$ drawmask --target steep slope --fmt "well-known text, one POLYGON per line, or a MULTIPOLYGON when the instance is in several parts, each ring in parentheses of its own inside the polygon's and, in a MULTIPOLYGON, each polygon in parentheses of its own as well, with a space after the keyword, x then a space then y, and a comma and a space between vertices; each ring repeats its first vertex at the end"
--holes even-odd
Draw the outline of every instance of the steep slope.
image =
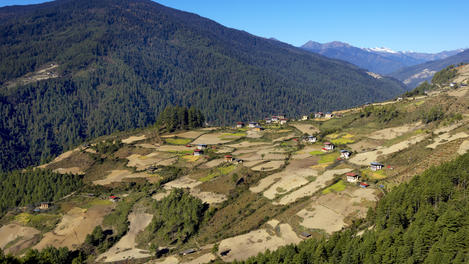
POLYGON ((462 50, 445 51, 434 54, 429 53, 407 52, 394 51, 384 48, 360 48, 352 46, 346 43, 336 41, 323 44, 311 41, 307 41, 301 48, 332 58, 344 60, 365 69, 381 74, 388 74, 396 71, 402 68, 422 63, 430 60, 443 59, 456 54, 462 50))
POLYGON ((1 120, 0 124, 1 168, 23 167, 55 155, 87 138, 111 133, 115 131, 145 126, 154 122, 156 114, 169 104, 196 106, 204 111, 209 122, 223 124, 242 118, 257 119, 267 114, 282 112, 291 115, 306 111, 334 109, 392 97, 404 90, 404 86, 396 80, 372 78, 364 71, 350 64, 316 55, 277 41, 260 38, 241 31, 227 28, 205 18, 165 7, 148 0, 129 1, 61 0, 34 6, 1 8, 0 13, 0 82, 2 86, 0 93, 1 120))
POLYGON ((439 71, 450 65, 454 64, 465 63, 469 62, 469 49, 448 58, 439 60, 431 61, 421 64, 405 68, 397 71, 389 75, 402 81, 410 88, 414 88, 420 83, 426 80, 428 81, 431 80, 434 74, 439 71))

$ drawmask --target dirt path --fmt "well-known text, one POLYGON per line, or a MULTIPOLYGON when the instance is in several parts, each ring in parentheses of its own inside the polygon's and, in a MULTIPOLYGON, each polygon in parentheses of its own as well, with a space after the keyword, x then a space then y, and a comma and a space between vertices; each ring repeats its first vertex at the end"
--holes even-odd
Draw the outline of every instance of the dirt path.
POLYGON ((76 207, 68 211, 53 231, 44 234, 43 239, 33 248, 40 250, 48 246, 61 247, 67 247, 72 250, 77 248, 85 241, 86 235, 91 233, 96 226, 100 225, 105 215, 111 212, 113 205, 97 205, 88 209, 84 209, 76 207))
POLYGON ((144 213, 142 208, 141 210, 140 208, 133 211, 129 214, 128 219, 130 223, 129 230, 126 235, 119 240, 113 247, 106 252, 100 255, 97 259, 99 261, 109 262, 126 260, 150 257, 151 255, 148 251, 144 250, 138 249, 135 241, 137 234, 143 230, 149 225, 151 221, 153 216, 150 214, 144 213))

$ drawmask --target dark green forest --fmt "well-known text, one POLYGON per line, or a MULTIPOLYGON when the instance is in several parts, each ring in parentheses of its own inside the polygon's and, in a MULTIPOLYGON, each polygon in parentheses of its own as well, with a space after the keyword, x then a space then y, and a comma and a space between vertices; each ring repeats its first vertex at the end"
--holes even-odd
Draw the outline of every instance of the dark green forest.
POLYGON ((189 109, 185 107, 171 106, 167 106, 158 117, 157 122, 158 127, 168 132, 172 132, 178 129, 180 130, 189 129, 199 128, 204 126, 205 118, 201 111, 193 107, 189 109))
POLYGON ((204 205, 201 200, 192 196, 187 192, 181 189, 173 189, 171 194, 160 201, 154 202, 153 211, 154 216, 150 224, 140 238, 141 243, 147 244, 150 243, 154 244, 153 247, 178 243, 185 243, 192 236, 197 233, 205 212, 208 206, 204 205))
POLYGON ((35 205, 35 204, 46 201, 51 202, 56 200, 76 190, 83 185, 81 176, 69 174, 60 174, 47 170, 37 170, 15 171, 2 173, 0 171, 0 217, 9 209, 19 206, 35 205))
POLYGON ((253 264, 270 263, 407 263, 469 263, 469 154, 465 154, 454 161, 426 170, 423 174, 416 176, 408 183, 404 183, 393 189, 379 201, 375 210, 370 209, 367 218, 363 223, 357 222, 350 228, 344 231, 334 233, 330 238, 318 240, 314 239, 309 239, 296 246, 292 245, 251 258, 243 263, 253 264), (358 235, 356 230, 359 226, 363 228, 371 227, 362 235, 358 235))
POLYGON ((155 123, 157 116, 169 105, 195 107, 204 113, 207 121, 212 124, 227 124, 239 120, 254 120, 280 112, 292 116, 319 110, 324 111, 357 105, 367 101, 383 100, 404 92, 403 84, 391 79, 375 79, 353 65, 307 52, 281 42, 257 37, 241 31, 230 29, 196 15, 167 8, 149 0, 60 0, 33 6, 0 8, 0 170, 7 170, 24 167, 44 161, 88 139, 115 132, 146 126, 155 123), (17 79, 52 63, 60 66, 54 70, 58 77, 22 85, 17 79))

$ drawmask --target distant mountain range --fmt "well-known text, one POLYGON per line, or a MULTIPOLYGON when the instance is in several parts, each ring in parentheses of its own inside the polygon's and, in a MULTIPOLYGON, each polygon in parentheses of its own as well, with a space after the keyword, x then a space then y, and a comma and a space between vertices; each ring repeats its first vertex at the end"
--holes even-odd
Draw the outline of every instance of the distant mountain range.
POLYGON ((346 61, 373 72, 385 75, 395 72, 403 68, 423 63, 428 61, 444 59, 463 51, 462 49, 449 51, 445 51, 433 54, 431 53, 423 53, 404 51, 396 51, 386 48, 360 48, 352 46, 346 43, 336 41, 322 44, 314 41, 309 41, 300 47, 300 48, 329 57, 346 61))
POLYGON ((442 59, 431 61, 425 63, 404 68, 397 71, 389 75, 395 78, 400 80, 410 88, 416 87, 420 83, 424 81, 430 81, 435 73, 445 68, 450 65, 456 65, 460 63, 469 63, 469 49, 452 56, 442 59))
POLYGON ((228 28, 200 16, 165 7, 149 0, 58 0, 38 5, 0 8, 0 106, 0 170, 26 166, 47 160, 86 139, 123 130, 146 126, 155 122, 156 117, 167 105, 193 106, 202 110, 211 124, 230 124, 237 120, 256 120, 271 114, 283 113, 290 117, 319 110, 326 111, 359 105, 365 102, 389 99, 405 91, 406 87, 395 79, 374 76, 347 62, 332 59, 300 49, 284 43, 255 36, 242 31, 228 28))

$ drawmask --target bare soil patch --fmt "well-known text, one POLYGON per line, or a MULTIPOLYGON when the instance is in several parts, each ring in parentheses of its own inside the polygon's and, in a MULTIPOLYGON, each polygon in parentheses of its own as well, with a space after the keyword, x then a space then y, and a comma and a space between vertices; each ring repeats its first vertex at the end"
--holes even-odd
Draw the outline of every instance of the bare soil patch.
POLYGON ((453 135, 452 135, 449 133, 445 133, 440 135, 435 138, 434 139, 434 143, 427 145, 427 148, 431 148, 434 149, 438 147, 439 145, 447 143, 458 139, 465 138, 469 137, 469 136, 467 133, 463 132, 460 132, 453 135))
POLYGON ((372 139, 383 140, 387 140, 395 138, 411 131, 422 127, 422 123, 420 122, 416 122, 418 123, 403 125, 403 126, 387 128, 373 132, 373 133, 367 136, 372 139))
POLYGON ((212 168, 216 167, 221 164, 225 162, 225 159, 215 159, 213 160, 212 160, 200 166, 202 168, 212 168))
POLYGON ((218 254, 225 251, 229 250, 228 254, 224 256, 221 256, 222 260, 228 262, 236 260, 244 260, 259 253, 264 252, 268 249, 270 250, 274 250, 282 246, 290 244, 298 244, 301 240, 294 232, 289 224, 280 224, 278 227, 278 232, 274 233, 265 229, 255 230, 245 234, 222 240, 220 243, 218 254))
POLYGON ((211 145, 222 144, 232 141, 240 137, 235 137, 228 139, 222 135, 225 133, 219 132, 218 133, 214 133, 204 134, 199 137, 190 144, 207 144, 211 145))
POLYGON ((129 144, 136 143, 134 142, 140 141, 146 139, 146 136, 145 135, 142 135, 138 136, 131 136, 127 138, 122 140, 122 143, 129 144))
POLYGON ((340 175, 352 171, 352 169, 338 169, 336 170, 329 170, 325 172, 319 176, 317 176, 315 180, 292 192, 288 194, 281 198, 278 202, 274 202, 274 204, 286 205, 294 202, 299 199, 304 197, 311 196, 322 188, 326 187, 329 182, 333 180, 335 175, 340 175))
POLYGON ((458 150, 458 154, 462 155, 466 153, 469 149, 469 140, 465 140, 460 146, 458 150))
POLYGON ((284 165, 285 162, 282 160, 272 160, 274 161, 269 161, 253 167, 251 169, 255 171, 270 171, 275 170, 279 168, 284 165))
POLYGON ((177 157, 173 154, 161 152, 153 152, 147 155, 133 154, 127 157, 129 161, 127 165, 129 167, 135 167, 138 171, 142 171, 150 167, 150 166, 159 165, 163 165, 167 166, 172 164, 177 161, 177 157))
POLYGON ((40 250, 48 246, 61 247, 67 247, 70 249, 76 249, 85 241, 86 235, 91 233, 96 226, 100 225, 105 215, 109 214, 114 206, 112 205, 96 205, 88 209, 85 209, 74 207, 65 214, 60 222, 53 231, 44 234, 43 239, 33 248, 40 250))
POLYGON ((320 132, 320 130, 311 124, 303 123, 294 123, 290 125, 300 130, 303 133, 310 134, 308 135, 313 135, 320 132))
POLYGON ((36 229, 31 227, 27 227, 16 224, 8 224, 0 228, 0 247, 6 254, 10 253, 14 254, 19 251, 30 246, 34 243, 35 239, 40 233, 40 231, 36 229), (4 248, 7 246, 8 244, 8 248, 4 248))
POLYGON ((369 188, 366 189, 353 187, 350 187, 345 190, 337 193, 333 192, 321 196, 311 204, 311 207, 307 207, 296 214, 304 219, 300 224, 306 228, 315 229, 320 229, 324 230, 328 233, 338 231, 345 227, 350 218, 361 218, 365 217, 369 206, 377 201, 376 190, 369 188))
POLYGON ((135 210, 129 214, 128 219, 130 223, 129 230, 124 237, 123 237, 111 248, 106 252, 100 255, 97 260, 100 261, 109 262, 127 260, 150 257, 152 255, 148 251, 136 248, 137 244, 135 241, 137 234, 145 229, 150 223, 153 217, 153 215, 145 213, 141 210, 135 210))
POLYGON ((185 261, 181 263, 183 264, 202 264, 209 263, 217 258, 216 257, 216 256, 211 253, 207 253, 205 254, 200 256, 192 260, 188 261, 185 261))
POLYGON ((186 188, 190 189, 190 194, 200 199, 204 202, 211 204, 220 203, 227 199, 225 195, 212 192, 208 192, 202 191, 196 187, 203 183, 193 179, 188 176, 184 176, 173 181, 169 182, 164 185, 164 188, 169 191, 174 188, 186 188))
POLYGON ((364 166, 368 165, 372 162, 378 161, 378 156, 391 154, 402 150, 406 149, 412 145, 424 140, 429 136, 425 135, 419 135, 413 137, 408 140, 403 141, 393 145, 389 147, 382 147, 377 149, 377 150, 361 153, 358 154, 349 159, 350 162, 359 165, 364 166))
POLYGON ((134 173, 128 170, 112 170, 104 179, 98 180, 93 181, 93 184, 98 185, 108 185, 114 183, 122 182, 126 179, 131 178, 145 178, 151 181, 153 177, 159 177, 156 175, 152 175, 145 173, 134 173))

